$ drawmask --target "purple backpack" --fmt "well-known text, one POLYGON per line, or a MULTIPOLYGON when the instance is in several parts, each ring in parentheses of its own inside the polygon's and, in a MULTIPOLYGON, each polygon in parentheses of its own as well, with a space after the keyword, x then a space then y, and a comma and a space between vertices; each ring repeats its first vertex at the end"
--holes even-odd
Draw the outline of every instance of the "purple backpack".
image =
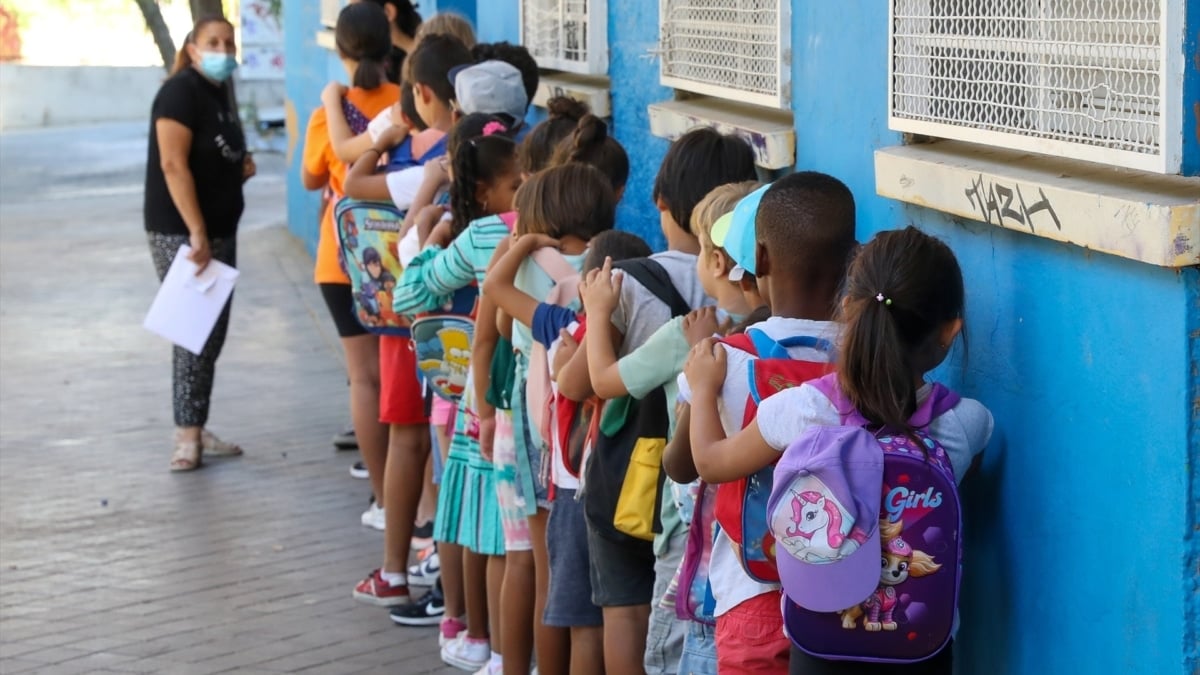
POLYGON ((834 374, 809 383, 831 400, 841 417, 841 427, 811 427, 789 446, 777 467, 768 513, 778 546, 785 631, 800 650, 822 659, 890 663, 912 663, 927 660, 942 650, 952 637, 961 573, 962 547, 960 506, 954 472, 944 448, 927 434, 929 423, 958 404, 959 396, 937 383, 910 420, 919 444, 907 435, 886 429, 872 431, 839 388, 834 374))

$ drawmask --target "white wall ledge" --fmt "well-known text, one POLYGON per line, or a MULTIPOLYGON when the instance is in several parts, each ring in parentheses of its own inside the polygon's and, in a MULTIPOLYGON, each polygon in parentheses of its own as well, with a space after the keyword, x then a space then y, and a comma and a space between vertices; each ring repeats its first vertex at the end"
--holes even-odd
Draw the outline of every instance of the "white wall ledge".
POLYGON ((954 141, 890 147, 875 151, 876 191, 880 195, 962 217, 1164 267, 1177 268, 1200 264, 1200 178, 1161 175, 954 141))
POLYGON ((654 136, 674 140, 695 127, 703 126, 712 127, 723 133, 737 135, 747 140, 753 148, 758 165, 769 170, 785 169, 795 164, 796 137, 791 114, 717 99, 698 98, 666 101, 648 105, 651 132, 654 136))
POLYGON ((610 84, 607 77, 586 76, 567 73, 541 71, 538 89, 531 104, 544 108, 552 97, 567 96, 587 104, 593 113, 599 117, 606 118, 611 116, 610 84))

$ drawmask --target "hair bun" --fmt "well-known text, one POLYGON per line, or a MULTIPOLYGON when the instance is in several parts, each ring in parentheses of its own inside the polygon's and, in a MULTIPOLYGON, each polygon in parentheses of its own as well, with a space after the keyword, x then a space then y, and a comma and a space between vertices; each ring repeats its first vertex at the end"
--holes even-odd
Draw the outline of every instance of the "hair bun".
POLYGON ((577 122, 581 120, 590 113, 590 107, 585 103, 566 96, 557 96, 548 100, 546 105, 550 119, 563 118, 573 120, 577 122))
POLYGON ((608 126, 602 119, 588 112, 579 122, 573 134, 572 149, 572 159, 577 159, 593 148, 603 145, 608 137, 608 126))

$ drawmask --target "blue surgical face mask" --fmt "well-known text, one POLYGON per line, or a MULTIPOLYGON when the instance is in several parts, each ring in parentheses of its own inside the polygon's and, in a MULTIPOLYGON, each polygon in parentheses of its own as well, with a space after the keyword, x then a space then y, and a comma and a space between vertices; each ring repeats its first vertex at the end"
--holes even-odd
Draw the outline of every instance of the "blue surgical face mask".
POLYGON ((222 52, 201 51, 200 71, 208 77, 218 82, 223 82, 230 77, 238 65, 236 58, 232 55, 222 52))

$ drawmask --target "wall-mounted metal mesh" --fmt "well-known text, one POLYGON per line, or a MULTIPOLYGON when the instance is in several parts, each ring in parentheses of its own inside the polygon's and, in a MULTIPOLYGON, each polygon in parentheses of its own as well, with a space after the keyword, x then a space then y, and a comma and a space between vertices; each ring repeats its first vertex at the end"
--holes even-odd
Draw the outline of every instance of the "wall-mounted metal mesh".
POLYGON ((904 120, 934 122, 962 128, 956 138, 973 141, 972 130, 983 130, 1152 155, 1161 154, 1162 63, 1165 56, 1160 37, 1165 0, 892 0, 892 126, 906 131, 904 120))
POLYGON ((780 96, 779 0, 660 0, 662 4, 662 74, 664 78, 693 82, 729 90, 733 99, 739 91, 776 97, 780 96))
POLYGON ((522 14, 523 43, 541 66, 551 68, 577 70, 569 64, 579 64, 579 69, 584 69, 589 62, 588 0, 522 0, 521 7, 522 14))

